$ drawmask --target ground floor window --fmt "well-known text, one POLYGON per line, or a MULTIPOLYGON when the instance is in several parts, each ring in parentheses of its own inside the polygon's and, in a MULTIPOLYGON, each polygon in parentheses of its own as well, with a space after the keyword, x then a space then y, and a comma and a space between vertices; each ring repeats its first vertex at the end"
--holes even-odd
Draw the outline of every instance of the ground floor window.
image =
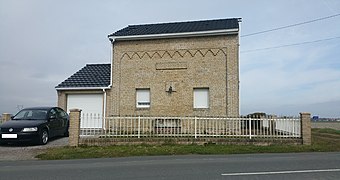
POLYGON ((194 108, 209 108, 209 88, 194 88, 194 101, 193 99, 194 103, 194 108))
POLYGON ((150 89, 136 89, 136 107, 139 108, 149 108, 150 106, 150 89))

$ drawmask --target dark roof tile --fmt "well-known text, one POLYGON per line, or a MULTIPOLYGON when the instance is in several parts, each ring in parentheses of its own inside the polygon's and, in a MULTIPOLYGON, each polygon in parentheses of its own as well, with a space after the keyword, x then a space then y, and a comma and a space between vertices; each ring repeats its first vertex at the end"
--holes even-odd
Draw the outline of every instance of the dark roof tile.
POLYGON ((210 31, 216 30, 235 29, 239 29, 239 24, 240 18, 233 18, 229 19, 206 20, 198 21, 179 22, 169 23, 150 24, 136 25, 130 25, 114 33, 108 36, 128 36, 145 35, 160 34, 183 33, 191 32, 210 31))
POLYGON ((87 64, 87 65, 74 74, 70 77, 55 87, 57 88, 64 88, 93 87, 108 87, 110 84, 111 64, 87 64))

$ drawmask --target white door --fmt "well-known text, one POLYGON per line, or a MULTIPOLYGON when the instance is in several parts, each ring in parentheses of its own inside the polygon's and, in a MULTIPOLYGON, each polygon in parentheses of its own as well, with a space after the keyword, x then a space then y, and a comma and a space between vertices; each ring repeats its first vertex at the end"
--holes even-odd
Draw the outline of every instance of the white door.
POLYGON ((81 117, 81 128, 102 128, 102 124, 103 124, 102 120, 103 110, 103 94, 69 94, 67 97, 67 111, 70 112, 70 108, 71 109, 75 108, 83 110, 81 112, 82 119, 81 117))

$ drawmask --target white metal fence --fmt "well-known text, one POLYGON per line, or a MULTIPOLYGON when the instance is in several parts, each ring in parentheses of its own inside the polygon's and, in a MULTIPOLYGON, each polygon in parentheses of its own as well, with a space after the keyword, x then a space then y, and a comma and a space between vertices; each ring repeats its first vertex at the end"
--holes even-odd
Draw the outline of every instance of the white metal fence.
POLYGON ((139 138, 162 137, 209 138, 281 138, 301 138, 301 122, 300 118, 247 118, 241 117, 237 118, 217 117, 149 117, 141 116, 119 117, 109 117, 103 118, 96 115, 87 115, 81 117, 81 124, 98 124, 102 125, 101 129, 94 125, 93 127, 81 128, 81 137, 87 136, 100 137, 125 138, 139 138))

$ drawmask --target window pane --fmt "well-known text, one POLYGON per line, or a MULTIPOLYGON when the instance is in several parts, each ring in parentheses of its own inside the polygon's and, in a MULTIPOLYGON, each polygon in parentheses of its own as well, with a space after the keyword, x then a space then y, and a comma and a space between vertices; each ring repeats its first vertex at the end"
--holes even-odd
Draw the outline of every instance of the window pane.
POLYGON ((209 89, 207 88, 199 88, 194 89, 194 108, 209 108, 209 89))
POLYGON ((136 98, 136 106, 139 107, 150 107, 150 89, 137 89, 136 98))

